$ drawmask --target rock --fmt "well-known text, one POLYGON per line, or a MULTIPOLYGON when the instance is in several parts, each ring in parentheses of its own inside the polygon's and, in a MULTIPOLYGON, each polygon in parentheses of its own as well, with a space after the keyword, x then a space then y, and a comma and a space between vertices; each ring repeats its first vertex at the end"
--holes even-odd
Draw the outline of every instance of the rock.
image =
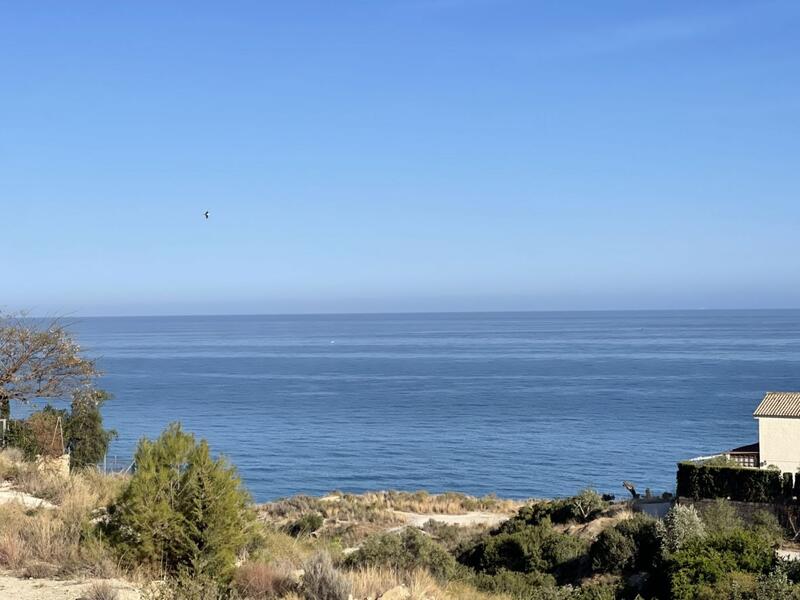
POLYGON ((400 585, 389 590, 385 592, 380 596, 380 600, 407 600, 411 598, 411 594, 408 588, 404 585, 400 585))

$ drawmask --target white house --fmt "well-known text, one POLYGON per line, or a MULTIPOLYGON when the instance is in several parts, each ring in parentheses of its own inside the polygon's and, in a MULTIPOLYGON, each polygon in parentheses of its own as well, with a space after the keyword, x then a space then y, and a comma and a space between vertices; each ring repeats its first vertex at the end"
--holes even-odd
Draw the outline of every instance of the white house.
POLYGON ((800 392, 767 392, 753 414, 758 423, 759 442, 730 450, 725 455, 746 467, 764 467, 775 466, 786 472, 797 473, 800 468, 800 392))
MULTIPOLYGON (((757 451, 758 455, 758 465, 763 467, 775 465, 784 472, 796 473, 800 467, 800 392, 767 392, 753 414, 758 422, 759 438, 757 451)), ((735 455, 733 450, 730 455, 735 455)))

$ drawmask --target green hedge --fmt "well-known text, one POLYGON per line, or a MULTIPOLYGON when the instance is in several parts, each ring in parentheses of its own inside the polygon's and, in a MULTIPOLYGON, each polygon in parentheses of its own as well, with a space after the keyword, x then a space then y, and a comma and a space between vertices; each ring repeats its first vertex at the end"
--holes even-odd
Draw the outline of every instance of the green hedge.
POLYGON ((706 498, 726 498, 737 501, 756 502, 780 502, 792 499, 791 473, 782 474, 779 470, 731 467, 711 466, 686 462, 678 464, 677 483, 677 496, 699 499, 706 498))

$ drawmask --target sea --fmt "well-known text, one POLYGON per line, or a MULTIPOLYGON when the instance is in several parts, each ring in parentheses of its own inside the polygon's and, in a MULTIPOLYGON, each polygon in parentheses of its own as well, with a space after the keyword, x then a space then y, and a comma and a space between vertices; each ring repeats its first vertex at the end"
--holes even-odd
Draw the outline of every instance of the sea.
POLYGON ((171 422, 178 422, 235 464, 256 502, 297 494, 323 494, 333 491, 400 490, 457 491, 517 498, 568 496, 587 486, 624 498, 623 479, 656 493, 674 491, 676 462, 757 441, 757 425, 751 413, 768 390, 800 390, 800 311, 780 311, 677 311, 137 317, 73 319, 69 326, 87 354, 96 359, 104 374, 98 384, 115 396, 104 408, 105 423, 119 432, 108 453, 106 468, 126 469, 141 437, 154 438, 171 422))

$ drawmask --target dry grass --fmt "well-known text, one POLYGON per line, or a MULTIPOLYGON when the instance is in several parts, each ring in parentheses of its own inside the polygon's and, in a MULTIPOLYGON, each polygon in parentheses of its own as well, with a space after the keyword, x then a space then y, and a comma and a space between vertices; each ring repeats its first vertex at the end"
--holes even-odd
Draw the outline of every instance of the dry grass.
POLYGON ((112 554, 96 533, 93 521, 99 512, 120 492, 122 479, 117 476, 105 476, 94 471, 71 474, 66 478, 40 473, 33 464, 21 462, 21 454, 6 450, 0 454, 0 462, 14 465, 14 487, 31 495, 49 500, 57 505, 55 509, 27 509, 17 502, 0 505, 0 566, 34 577, 77 574, 104 577, 116 576, 119 570, 111 558, 112 554))
POLYGON ((358 545, 370 535, 393 526, 404 524, 406 519, 394 511, 424 514, 463 514, 468 512, 479 511, 509 514, 519 509, 523 502, 499 499, 493 495, 479 498, 457 493, 431 494, 423 491, 414 493, 391 491, 360 494, 347 494, 335 493, 325 497, 296 496, 261 505, 258 509, 261 520, 277 528, 284 527, 307 514, 318 513, 324 518, 323 527, 316 533, 321 539, 336 540, 346 547, 358 545))
POLYGON ((92 584, 85 594, 86 600, 117 600, 119 596, 118 592, 109 582, 97 582, 92 584))
POLYGON ((300 568, 307 559, 315 553, 316 547, 310 540, 294 538, 284 532, 272 529, 267 527, 262 533, 262 540, 256 558, 270 563, 279 562, 289 565, 293 568, 300 568))
POLYGON ((517 511, 525 502, 498 498, 492 495, 479 498, 457 493, 431 494, 425 491, 411 492, 388 491, 359 494, 343 494, 335 493, 322 498, 306 496, 296 496, 261 505, 260 512, 265 519, 279 521, 289 521, 311 512, 317 512, 327 519, 364 522, 385 523, 399 522, 397 518, 391 511, 401 511, 428 514, 462 514, 466 512, 479 511, 509 513, 517 511))
POLYGON ((234 579, 234 588, 242 597, 251 600, 270 600, 274 598, 281 598, 298 588, 298 582, 293 577, 290 569, 281 565, 275 565, 254 561, 244 563, 237 569, 234 579))
POLYGON ((15 448, 7 448, 0 451, 0 480, 16 479, 19 471, 19 468, 23 461, 23 456, 22 452, 15 448))
POLYGON ((427 571, 419 570, 408 573, 386 568, 365 568, 345 573, 353 585, 353 598, 376 598, 391 589, 402 585, 406 587, 411 595, 411 600, 511 600, 509 596, 488 594, 477 590, 467 585, 458 583, 452 583, 443 588, 427 571))

